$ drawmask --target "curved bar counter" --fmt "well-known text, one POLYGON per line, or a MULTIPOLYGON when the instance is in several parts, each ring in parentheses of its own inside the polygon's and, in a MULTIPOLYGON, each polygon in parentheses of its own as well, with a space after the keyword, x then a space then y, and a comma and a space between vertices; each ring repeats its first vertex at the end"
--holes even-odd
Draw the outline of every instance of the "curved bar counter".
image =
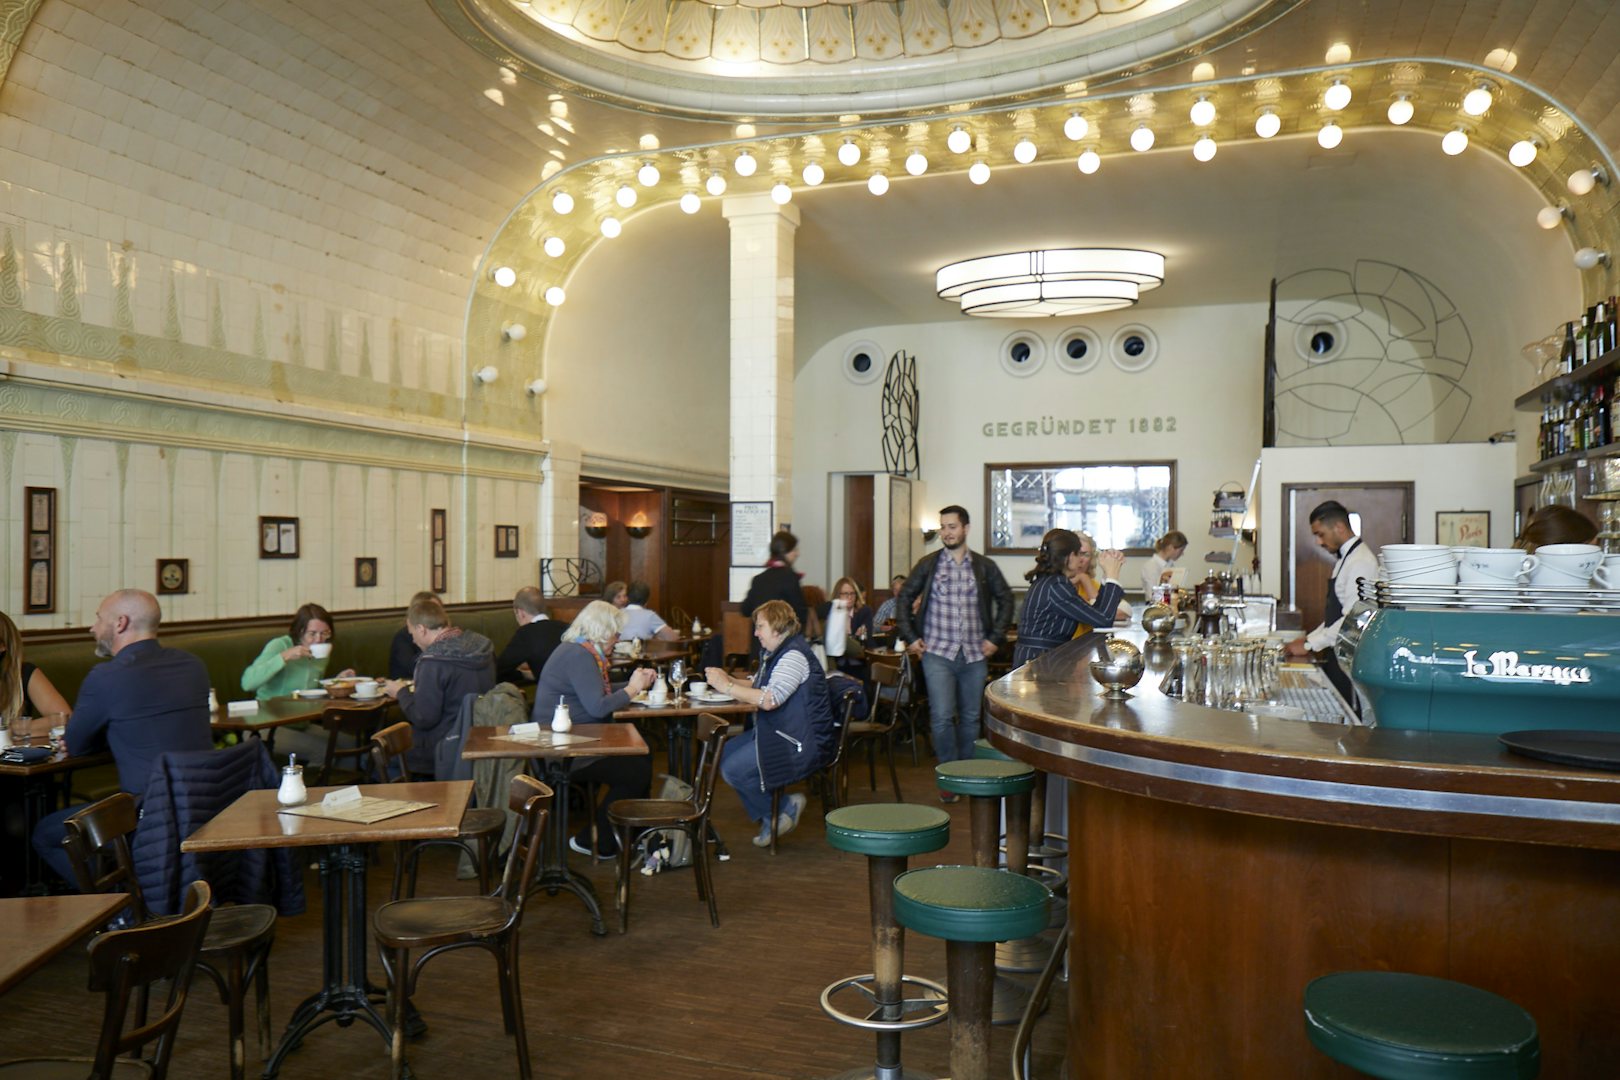
POLYGON ((1127 701, 1107 700, 1087 669, 1102 639, 1095 635, 1062 646, 989 686, 985 712, 990 740, 1010 755, 1069 780, 1070 890, 1070 1077, 1086 1078, 1346 1076, 1307 1042, 1301 1012, 1302 990, 1312 978, 1338 969, 1394 969, 1453 978, 1505 995, 1531 1012, 1541 1029, 1544 1078, 1613 1076, 1620 1053, 1620 774, 1547 764, 1510 754, 1494 737, 1315 724, 1188 705, 1156 690, 1168 658, 1148 651, 1149 669, 1127 701))

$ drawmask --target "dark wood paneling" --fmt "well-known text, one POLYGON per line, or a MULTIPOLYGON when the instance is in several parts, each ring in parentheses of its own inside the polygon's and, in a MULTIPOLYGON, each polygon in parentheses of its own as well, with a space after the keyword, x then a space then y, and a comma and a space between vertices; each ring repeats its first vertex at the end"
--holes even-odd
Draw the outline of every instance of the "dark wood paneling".
POLYGON ((1283 520, 1282 583, 1284 603, 1291 603, 1301 612, 1303 625, 1307 630, 1322 624, 1324 599, 1336 557, 1318 545, 1310 531, 1309 514, 1317 506, 1330 499, 1340 501, 1350 512, 1360 515, 1361 536, 1376 552, 1389 543, 1412 543, 1414 514, 1414 485, 1410 482, 1370 482, 1316 486, 1283 485, 1282 494, 1285 515, 1292 506, 1293 529, 1289 531, 1287 516, 1283 520), (1289 564, 1294 566, 1293 591, 1289 593, 1289 564))
MULTIPOLYGON (((665 522, 673 522, 678 501, 680 514, 687 517, 706 513, 714 516, 717 541, 711 544, 691 543, 675 543, 676 533, 673 525, 666 530, 665 573, 662 591, 668 602, 658 609, 667 619, 676 607, 703 620, 708 626, 718 626, 729 576, 729 503, 717 497, 706 497, 683 492, 669 492, 666 498, 665 522)), ((678 627, 683 633, 689 630, 689 626, 678 627)))
POLYGON ((841 570, 835 567, 829 587, 841 576, 851 576, 862 590, 868 590, 877 583, 873 579, 875 512, 874 504, 875 498, 874 477, 869 475, 851 475, 844 477, 844 528, 843 565, 841 570))

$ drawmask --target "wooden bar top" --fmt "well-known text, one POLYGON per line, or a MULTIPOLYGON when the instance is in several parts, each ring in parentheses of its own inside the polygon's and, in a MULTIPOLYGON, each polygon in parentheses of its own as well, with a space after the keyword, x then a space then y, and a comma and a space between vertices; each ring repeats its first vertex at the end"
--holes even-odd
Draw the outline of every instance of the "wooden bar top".
MULTIPOLYGON (((1318 724, 1192 705, 1160 694, 1157 685, 1170 660, 1163 650, 1143 650, 1149 667, 1127 701, 1108 700, 1087 667, 1105 638, 1094 634, 1055 649, 990 685, 986 694, 986 726, 992 742, 1006 752, 1051 772, 1101 787, 1173 801, 1305 821, 1441 835, 1620 849, 1620 773, 1556 765, 1514 755, 1491 736, 1318 724)), ((1114 634, 1143 645, 1140 631, 1114 634)))
MULTIPOLYGON (((636 756, 648 754, 649 748, 638 730, 630 723, 607 723, 603 724, 575 724, 568 734, 581 737, 590 741, 571 741, 560 747, 508 735, 506 728, 486 726, 473 727, 469 732, 462 753, 463 759, 520 758, 553 759, 613 756, 636 756)), ((550 737, 550 729, 543 729, 543 735, 550 737)))
POLYGON ((0 900, 0 994, 5 993, 88 931, 102 924, 128 902, 123 894, 91 894, 20 898, 0 900))
MULTIPOLYGON (((248 792, 181 843, 182 851, 201 852, 445 838, 457 837, 473 788, 472 781, 451 781, 361 785, 361 794, 388 799, 429 802, 435 806, 368 825, 280 813, 276 790, 267 789, 248 792)), ((308 802, 315 803, 336 787, 309 787, 308 802)))

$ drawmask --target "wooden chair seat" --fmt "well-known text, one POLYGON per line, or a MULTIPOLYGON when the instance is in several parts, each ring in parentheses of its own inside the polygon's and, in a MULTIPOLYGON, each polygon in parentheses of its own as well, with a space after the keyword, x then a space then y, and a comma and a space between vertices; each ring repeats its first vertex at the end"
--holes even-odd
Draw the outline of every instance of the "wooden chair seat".
POLYGON ((466 811, 460 825, 458 839, 465 841, 476 841, 493 835, 497 840, 505 825, 505 811, 499 808, 472 807, 466 811))
POLYGON ((412 902, 389 903, 379 908, 374 923, 377 939, 384 948, 429 948, 470 935, 482 936, 496 933, 511 920, 511 905, 499 897, 456 897, 419 898, 412 902))
MULTIPOLYGON (((430 847, 452 847, 468 856, 476 868, 481 893, 490 893, 493 867, 506 821, 506 810, 474 807, 465 811, 456 839, 396 843, 395 869, 391 897, 395 900, 414 897, 420 854, 430 847)), ((414 745, 411 726, 406 722, 400 722, 374 733, 369 744, 373 771, 381 782, 408 782, 412 779, 403 757, 414 745)))
POLYGON ((639 828, 683 825, 695 820, 699 814, 690 800, 640 799, 621 799, 613 803, 609 812, 615 824, 622 823, 632 828, 639 828))
POLYGON ((210 953, 219 954, 242 948, 252 949, 261 945, 267 945, 273 940, 278 913, 272 905, 246 904, 216 908, 202 946, 202 961, 207 962, 210 953))

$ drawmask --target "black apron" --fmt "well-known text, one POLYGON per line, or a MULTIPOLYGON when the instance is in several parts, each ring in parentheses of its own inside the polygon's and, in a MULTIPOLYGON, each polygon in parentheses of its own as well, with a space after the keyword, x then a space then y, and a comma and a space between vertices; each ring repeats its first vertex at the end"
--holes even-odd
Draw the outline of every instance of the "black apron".
MULTIPOLYGON (((1336 588, 1338 574, 1342 569, 1349 554, 1363 541, 1357 536, 1340 555, 1337 566, 1327 585, 1323 625, 1330 625, 1342 619, 1345 613, 1336 588)), ((1340 666, 1330 645, 1323 673, 1349 706, 1359 715, 1359 706, 1353 684, 1349 676, 1340 666)))

